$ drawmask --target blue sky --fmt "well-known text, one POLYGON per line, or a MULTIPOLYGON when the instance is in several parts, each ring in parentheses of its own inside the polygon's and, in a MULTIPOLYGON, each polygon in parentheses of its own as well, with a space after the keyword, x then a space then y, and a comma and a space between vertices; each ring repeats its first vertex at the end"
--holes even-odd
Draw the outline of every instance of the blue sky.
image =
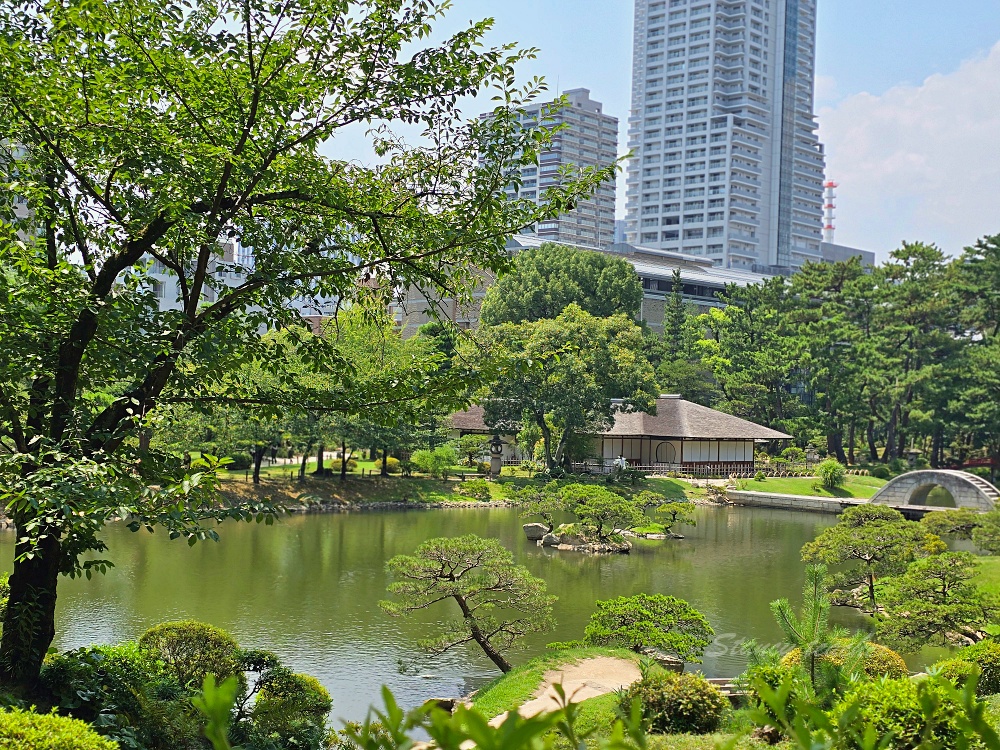
MULTIPOLYGON (((874 249, 881 257, 902 239, 934 241, 953 253, 983 234, 1000 232, 1000 101, 1000 88, 992 86, 1000 77, 1000 48, 992 50, 1000 39, 1000 0, 819 0, 817 52, 817 101, 821 136, 827 144, 830 176, 841 181, 837 241, 874 249)), ((585 86, 620 122, 620 145, 624 152, 631 82, 632 0, 456 0, 439 30, 446 33, 474 19, 492 16, 496 22, 491 42, 514 41, 541 49, 537 59, 523 65, 523 76, 543 75, 552 91, 585 86)), ((357 134, 339 141, 344 157, 363 158, 357 134)))

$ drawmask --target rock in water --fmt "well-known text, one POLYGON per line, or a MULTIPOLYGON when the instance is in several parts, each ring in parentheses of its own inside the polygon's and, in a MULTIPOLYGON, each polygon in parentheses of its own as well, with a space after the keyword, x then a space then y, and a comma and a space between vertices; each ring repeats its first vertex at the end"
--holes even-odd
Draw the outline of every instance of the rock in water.
POLYGON ((527 540, 536 542, 543 539, 549 532, 548 526, 541 523, 529 523, 523 525, 523 529, 526 535, 527 540))

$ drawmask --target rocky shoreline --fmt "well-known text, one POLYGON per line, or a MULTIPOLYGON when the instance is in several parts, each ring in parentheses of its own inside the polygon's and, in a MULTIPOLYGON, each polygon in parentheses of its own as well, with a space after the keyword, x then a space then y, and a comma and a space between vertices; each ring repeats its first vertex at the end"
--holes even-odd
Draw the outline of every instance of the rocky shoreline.
POLYGON ((296 504, 285 506, 286 513, 341 513, 395 510, 467 509, 500 508, 511 508, 516 507, 516 503, 508 501, 472 501, 438 502, 387 501, 358 503, 342 502, 327 502, 304 504, 296 504))

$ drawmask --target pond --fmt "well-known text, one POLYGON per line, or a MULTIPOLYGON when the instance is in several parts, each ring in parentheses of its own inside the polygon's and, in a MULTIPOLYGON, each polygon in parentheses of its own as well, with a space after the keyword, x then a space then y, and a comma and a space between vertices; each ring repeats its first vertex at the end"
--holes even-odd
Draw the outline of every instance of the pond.
MULTIPOLYGON (((200 543, 192 548, 163 534, 132 533, 120 526, 110 527, 105 534, 116 569, 92 580, 62 580, 57 616, 58 649, 134 638, 154 623, 184 618, 200 619, 231 631, 244 646, 272 649, 296 670, 316 675, 333 694, 335 719, 361 720, 385 683, 407 707, 432 697, 456 697, 497 675, 493 665, 473 647, 427 661, 415 643, 427 634, 436 619, 454 613, 448 603, 413 620, 387 618, 376 605, 385 595, 384 561, 395 554, 410 553, 426 538, 474 533, 497 538, 559 598, 555 608, 557 630, 533 639, 525 652, 510 654, 515 664, 542 652, 549 641, 579 639, 596 600, 642 592, 671 594, 687 600, 706 615, 718 634, 701 667, 708 676, 734 676, 744 663, 736 646, 745 637, 776 644, 781 638, 767 605, 774 599, 787 596, 797 605, 804 574, 799 548, 836 519, 831 516, 762 509, 699 507, 696 527, 678 527, 685 540, 639 541, 631 555, 598 557, 538 548, 525 540, 516 510, 496 508, 292 516, 273 526, 227 523, 221 529, 221 543, 200 543)), ((2 569, 9 569, 13 535, 4 534, 2 569)), ((861 619, 851 611, 836 612, 840 623, 858 626, 861 619)))

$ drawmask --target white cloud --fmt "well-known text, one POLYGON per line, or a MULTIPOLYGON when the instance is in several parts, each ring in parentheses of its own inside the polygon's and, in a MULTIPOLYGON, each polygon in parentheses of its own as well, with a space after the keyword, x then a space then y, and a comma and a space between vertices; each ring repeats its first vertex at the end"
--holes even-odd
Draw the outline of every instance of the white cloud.
POLYGON ((903 240, 935 242, 949 253, 956 253, 982 235, 1000 233, 1000 42, 987 55, 966 62, 955 72, 930 76, 920 86, 900 85, 879 96, 861 92, 819 110, 820 136, 827 148, 828 176, 840 183, 837 214, 837 242, 875 250, 881 258, 903 240))

